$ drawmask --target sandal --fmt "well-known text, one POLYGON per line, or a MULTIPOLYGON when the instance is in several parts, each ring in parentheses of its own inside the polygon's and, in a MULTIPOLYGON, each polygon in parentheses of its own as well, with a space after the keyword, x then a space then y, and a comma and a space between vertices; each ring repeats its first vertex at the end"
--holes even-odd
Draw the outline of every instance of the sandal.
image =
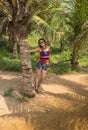
POLYGON ((40 94, 41 92, 42 91, 38 89, 34 90, 36 91, 36 93, 40 94))

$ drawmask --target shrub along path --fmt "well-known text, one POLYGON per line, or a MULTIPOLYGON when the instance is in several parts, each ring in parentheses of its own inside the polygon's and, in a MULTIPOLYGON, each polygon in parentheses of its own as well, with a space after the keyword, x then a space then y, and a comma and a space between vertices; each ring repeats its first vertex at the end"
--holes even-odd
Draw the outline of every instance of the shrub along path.
MULTIPOLYGON (((0 94, 0 130, 88 130, 88 74, 78 74, 72 75, 74 74, 64 75, 48 74, 45 81, 42 85, 42 86, 44 90, 43 94, 39 95, 37 94, 35 98, 27 100, 29 101, 27 102, 22 102, 18 101, 11 97, 5 97, 0 94)), ((9 88, 13 88, 18 91, 19 87, 21 87, 22 83, 21 82, 21 77, 22 79, 21 73, 13 72, 0 72, 0 92, 6 91, 9 88)))

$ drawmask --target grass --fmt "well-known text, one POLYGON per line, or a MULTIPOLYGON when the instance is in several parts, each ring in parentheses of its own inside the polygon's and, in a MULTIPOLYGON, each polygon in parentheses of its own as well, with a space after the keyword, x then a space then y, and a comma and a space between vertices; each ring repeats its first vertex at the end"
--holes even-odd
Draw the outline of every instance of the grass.
POLYGON ((4 70, 15 71, 21 71, 21 61, 18 59, 13 59, 13 56, 11 46, 9 49, 8 44, 8 37, 4 36, 0 36, 0 70, 4 70))
POLYGON ((21 61, 19 60, 14 59, 10 59, 7 57, 0 55, 0 69, 3 70, 16 71, 21 71, 21 61))
POLYGON ((3 96, 10 96, 13 90, 14 92, 14 89, 12 88, 10 88, 6 91, 5 91, 3 96))
POLYGON ((79 59, 80 65, 80 66, 85 67, 87 67, 88 69, 88 55, 82 55, 82 57, 81 55, 79 59))
POLYGON ((13 59, 13 56, 11 52, 10 52, 5 48, 4 48, 0 50, 0 69, 3 70, 16 71, 21 71, 21 61, 18 59, 13 59))

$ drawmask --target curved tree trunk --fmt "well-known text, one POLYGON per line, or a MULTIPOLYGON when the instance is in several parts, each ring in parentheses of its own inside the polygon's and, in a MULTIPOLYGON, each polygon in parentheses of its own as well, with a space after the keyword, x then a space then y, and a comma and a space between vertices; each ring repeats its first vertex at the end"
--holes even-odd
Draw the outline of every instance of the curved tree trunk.
POLYGON ((23 79, 23 84, 22 91, 23 95, 30 97, 34 97, 36 95, 33 93, 33 89, 32 85, 33 81, 32 70, 31 62, 29 58, 30 58, 28 53, 25 51, 29 49, 28 48, 27 39, 20 39, 20 49, 21 57, 22 65, 23 79))
POLYGON ((72 69, 72 70, 76 70, 78 67, 78 63, 79 65, 78 60, 79 52, 80 52, 83 46, 87 43, 88 39, 88 21, 83 24, 81 32, 77 37, 73 43, 74 45, 72 54, 71 63, 72 67, 71 65, 72 69))

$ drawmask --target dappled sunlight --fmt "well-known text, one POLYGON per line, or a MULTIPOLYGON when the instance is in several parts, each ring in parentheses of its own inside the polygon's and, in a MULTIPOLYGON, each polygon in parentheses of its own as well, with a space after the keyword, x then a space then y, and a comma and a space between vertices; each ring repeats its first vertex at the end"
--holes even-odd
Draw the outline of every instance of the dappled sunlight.
POLYGON ((87 91, 88 87, 88 79, 84 79, 88 76, 86 75, 82 75, 84 76, 80 75, 76 76, 78 75, 67 75, 69 76, 61 75, 57 75, 53 74, 52 76, 52 74, 48 76, 47 75, 46 82, 43 83, 45 84, 49 84, 46 86, 48 87, 48 85, 53 85, 51 86, 54 88, 53 84, 56 84, 57 86, 56 92, 57 91, 59 90, 59 92, 61 87, 61 89, 64 88, 64 91, 68 91, 70 93, 75 93, 73 94, 83 96, 87 98, 88 98, 88 89, 87 91), (70 79, 71 77, 71 81, 70 79))
POLYGON ((69 80, 69 76, 70 77, 70 81, 72 81, 76 83, 80 83, 81 85, 85 85, 84 88, 87 86, 88 88, 88 83, 87 85, 88 81, 88 74, 78 74, 74 75, 76 74, 72 75, 71 74, 69 75, 64 75, 59 77, 63 77, 61 78, 65 79, 69 80), (78 77, 79 75, 79 79, 78 77))
POLYGON ((34 130, 31 123, 26 124, 25 120, 23 119, 25 118, 17 118, 13 117, 15 118, 0 118, 0 129, 3 130, 34 130))
POLYGON ((45 91, 48 91, 54 93, 68 93, 69 92, 67 88, 66 88, 62 85, 57 85, 59 84, 52 83, 52 87, 51 88, 51 84, 45 85, 47 84, 43 84, 42 86, 45 91))
MULTIPOLYGON (((87 81, 87 75, 81 76, 83 75, 78 75, 74 76, 70 75, 55 75, 49 74, 46 79, 42 85, 43 90, 44 90, 42 94, 36 94, 36 97, 28 100, 28 102, 21 102, 11 97, 4 97, 0 95, 0 127, 1 130, 88 130, 88 95, 87 84, 85 84, 87 81)), ((21 74, 13 73, 6 72, 1 74, 0 83, 0 87, 3 91, 4 90, 10 86, 15 86, 13 87, 17 90, 20 84, 21 78, 21 74), (6 75, 7 79, 4 79, 6 75), (10 80, 9 77, 13 77, 10 80), (3 82, 3 87, 2 85, 3 82)))
POLYGON ((0 130, 88 130, 88 0, 0 0, 0 130))
POLYGON ((10 80, 16 78, 15 76, 3 75, 1 75, 0 78, 2 79, 6 79, 10 80))
POLYGON ((8 70, 6 73, 6 71, 4 72, 0 71, 0 79, 5 79, 9 80, 14 79, 18 79, 18 76, 20 77, 21 77, 20 73, 18 74, 16 72, 11 72, 11 74, 8 74, 8 70), (16 74, 18 75, 17 77, 16 74))

